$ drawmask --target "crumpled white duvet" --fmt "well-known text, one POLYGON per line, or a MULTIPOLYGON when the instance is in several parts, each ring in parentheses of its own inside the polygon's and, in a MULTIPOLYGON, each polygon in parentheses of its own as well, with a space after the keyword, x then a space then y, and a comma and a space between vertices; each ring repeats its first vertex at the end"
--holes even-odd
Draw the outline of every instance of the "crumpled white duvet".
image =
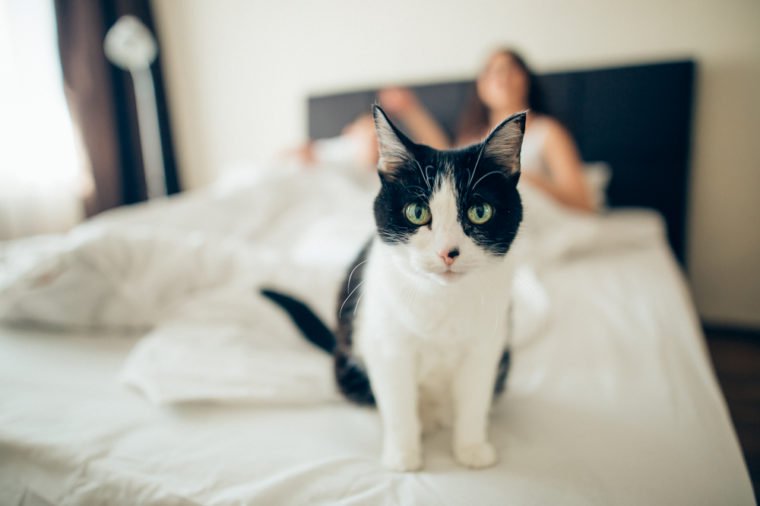
MULTIPOLYGON (((145 331, 145 337, 134 347, 121 372, 121 380, 157 404, 204 400, 279 403, 325 402, 337 398, 328 357, 306 344, 283 313, 257 293, 261 286, 274 286, 306 301, 332 325, 336 295, 347 265, 372 232, 371 200, 374 192, 331 172, 297 172, 285 170, 276 175, 223 182, 210 190, 114 212, 79 227, 65 237, 39 238, 0 245, 0 320, 30 323, 61 328, 107 328, 145 331)), ((529 188, 521 188, 525 209, 525 222, 512 253, 524 259, 515 281, 516 341, 529 339, 544 324, 552 301, 540 282, 542 269, 578 255, 663 244, 663 225, 655 214, 642 212, 616 213, 606 216, 586 216, 563 209, 529 188)))

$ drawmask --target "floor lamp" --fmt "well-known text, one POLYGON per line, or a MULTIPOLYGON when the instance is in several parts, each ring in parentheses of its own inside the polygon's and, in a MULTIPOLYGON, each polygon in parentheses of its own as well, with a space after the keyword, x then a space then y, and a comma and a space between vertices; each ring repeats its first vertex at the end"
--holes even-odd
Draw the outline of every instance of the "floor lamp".
POLYGON ((159 120, 154 83, 150 65, 155 61, 158 51, 156 40, 148 28, 136 16, 124 15, 107 32, 104 42, 104 48, 107 58, 115 65, 130 72, 132 78, 136 103, 138 126, 148 196, 149 200, 167 195, 163 152, 161 142, 159 120))

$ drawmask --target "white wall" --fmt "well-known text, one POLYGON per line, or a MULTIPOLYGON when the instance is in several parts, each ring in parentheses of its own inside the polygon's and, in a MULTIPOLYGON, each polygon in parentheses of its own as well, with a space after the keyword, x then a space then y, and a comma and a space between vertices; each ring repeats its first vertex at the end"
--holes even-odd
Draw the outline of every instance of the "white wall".
POLYGON ((227 167, 251 164, 303 139, 306 131, 305 97, 310 93, 397 82, 424 82, 473 76, 491 47, 508 44, 520 47, 539 71, 693 57, 699 62, 692 184, 689 257, 690 278, 701 315, 711 321, 760 327, 760 29, 760 3, 756 0, 711 1, 703 0, 681 1, 645 0, 622 2, 602 0, 533 1, 515 0, 445 1, 378 0, 266 1, 232 0, 154 0, 164 51, 164 57, 183 179, 191 188, 205 185, 227 167))

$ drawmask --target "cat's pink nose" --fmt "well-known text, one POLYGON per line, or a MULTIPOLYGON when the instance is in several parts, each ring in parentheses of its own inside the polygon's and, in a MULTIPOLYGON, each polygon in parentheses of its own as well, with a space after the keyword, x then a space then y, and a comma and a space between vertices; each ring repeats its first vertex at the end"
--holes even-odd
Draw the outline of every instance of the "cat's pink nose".
POLYGON ((445 265, 449 266, 453 264, 455 260, 460 254, 459 250, 455 247, 456 248, 447 248, 438 252, 438 256, 442 259, 445 265))

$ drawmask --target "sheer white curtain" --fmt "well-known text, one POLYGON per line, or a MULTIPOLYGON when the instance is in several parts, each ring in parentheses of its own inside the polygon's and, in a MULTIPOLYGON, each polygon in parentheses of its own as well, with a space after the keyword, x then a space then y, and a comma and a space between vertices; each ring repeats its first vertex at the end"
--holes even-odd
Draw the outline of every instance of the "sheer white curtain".
POLYGON ((65 231, 83 218, 82 197, 86 181, 76 135, 66 104, 57 49, 54 9, 52 0, 0 0, 0 240, 35 234, 65 231))

